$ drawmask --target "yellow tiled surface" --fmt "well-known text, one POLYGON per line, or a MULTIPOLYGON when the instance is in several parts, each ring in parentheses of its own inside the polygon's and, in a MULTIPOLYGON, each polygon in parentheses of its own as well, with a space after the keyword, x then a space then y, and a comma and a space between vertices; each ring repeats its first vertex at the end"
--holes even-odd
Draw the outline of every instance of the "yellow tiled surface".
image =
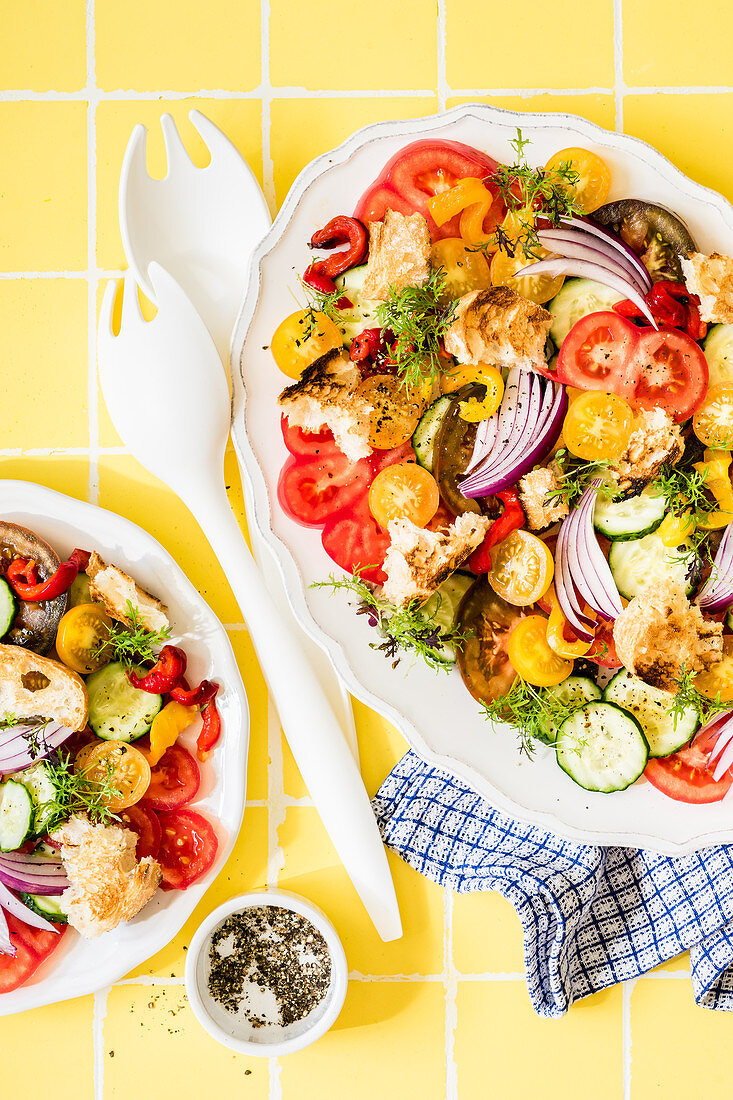
MULTIPOLYGON (((385 946, 372 931, 313 809, 277 725, 246 629, 222 573, 188 511, 125 453, 100 399, 94 360, 94 322, 103 286, 124 264, 117 218, 117 180, 127 138, 135 121, 147 123, 149 171, 160 177, 165 170, 158 116, 170 110, 198 164, 206 156, 186 116, 195 105, 225 130, 249 160, 274 211, 306 162, 370 121, 425 114, 473 99, 515 109, 575 113, 650 141, 699 181, 732 195, 733 15, 721 0, 702 0, 692 8, 678 0, 596 0, 494 5, 452 0, 374 0, 368 7, 303 0, 0 0, 0 322, 4 395, 1 418, 0 476, 29 479, 126 514, 160 538, 225 622, 249 693, 252 718, 247 810, 237 846, 217 882, 175 940, 115 987, 90 998, 0 1021, 5 1091, 106 1100, 154 1096, 244 1095, 257 1100, 404 1100, 594 1096, 627 1100, 731 1096, 730 1018, 694 1008, 686 956, 658 968, 652 976, 581 1002, 560 1022, 535 1018, 524 986, 521 930, 512 906, 498 895, 449 896, 390 856, 406 929, 403 940, 385 946), (352 978, 343 1014, 330 1034, 312 1049, 272 1064, 237 1057, 210 1041, 194 1022, 181 987, 185 953, 197 921, 228 895, 270 883, 305 893, 330 913, 345 943, 352 978), (694 1058, 669 1057, 670 1036, 681 1036, 694 1058)), ((401 736, 365 706, 354 705, 363 773, 371 794, 405 748, 401 736)), ((244 507, 233 452, 225 467, 231 502, 244 525, 244 507)))

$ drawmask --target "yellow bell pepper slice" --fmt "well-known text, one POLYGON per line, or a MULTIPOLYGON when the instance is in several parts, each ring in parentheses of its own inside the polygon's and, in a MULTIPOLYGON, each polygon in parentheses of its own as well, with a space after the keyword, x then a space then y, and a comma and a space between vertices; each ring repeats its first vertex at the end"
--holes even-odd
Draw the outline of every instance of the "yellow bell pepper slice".
POLYGON ((180 734, 193 723, 199 712, 199 708, 195 706, 186 706, 171 699, 153 719, 150 734, 150 750, 146 755, 151 766, 158 763, 168 748, 175 744, 180 734))
POLYGON ((488 196, 490 206, 493 198, 479 178, 469 177, 459 181, 450 189, 440 192, 427 200, 427 207, 437 225, 441 226, 467 207, 485 201, 488 196))
POLYGON ((694 532, 696 523, 690 512, 688 511, 680 515, 668 513, 656 532, 665 547, 676 547, 694 532))
POLYGON ((721 507, 698 521, 698 526, 707 530, 723 528, 733 521, 733 487, 730 480, 729 471, 732 456, 730 451, 705 449, 702 463, 694 463, 694 468, 701 473, 706 472, 705 486, 712 494, 721 507))
POLYGON ((480 245, 487 253, 494 252, 498 249, 499 240, 495 233, 487 234, 484 230, 484 222, 494 202, 493 196, 487 190, 485 199, 466 207, 461 213, 459 224, 460 237, 467 245, 474 246, 480 245))
POLYGON ((547 591, 543 598, 551 607, 546 634, 548 644, 553 651, 559 655, 567 658, 582 657, 589 651, 593 643, 580 640, 573 642, 568 641, 564 635, 564 628, 567 622, 559 603, 553 583, 547 591))

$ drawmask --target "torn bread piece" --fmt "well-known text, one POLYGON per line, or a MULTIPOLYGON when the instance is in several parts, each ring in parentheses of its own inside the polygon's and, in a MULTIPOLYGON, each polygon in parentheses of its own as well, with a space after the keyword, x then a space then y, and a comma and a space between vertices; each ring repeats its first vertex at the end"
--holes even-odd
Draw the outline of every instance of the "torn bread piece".
POLYGON ((636 493, 640 492, 659 475, 663 467, 676 465, 684 453, 684 442, 679 425, 675 424, 670 415, 659 406, 649 410, 638 410, 636 418, 636 425, 623 455, 610 469, 621 490, 625 492, 631 489, 636 493))
POLYGON ((153 896, 161 881, 161 867, 152 857, 136 858, 137 835, 130 830, 113 825, 92 824, 84 815, 75 815, 53 832, 50 837, 60 848, 59 855, 67 873, 70 884, 61 896, 61 904, 70 924, 86 938, 93 938, 133 918, 153 896))
POLYGON ((654 583, 631 600, 615 621, 613 635, 619 659, 628 670, 650 685, 673 692, 676 688, 682 666, 689 673, 702 672, 721 660, 723 648, 721 623, 704 619, 699 608, 690 604, 681 586, 669 580, 661 580, 654 583))
POLYGON ((700 315, 703 321, 714 323, 733 323, 733 258, 715 252, 708 256, 693 252, 680 261, 686 284, 688 290, 700 298, 700 315))
POLYGON ((369 253, 366 273, 361 292, 363 297, 370 300, 386 300, 391 289, 398 290, 408 286, 423 286, 430 274, 431 239, 428 224, 425 218, 418 213, 407 216, 388 209, 382 221, 369 223, 369 253))
POLYGON ((558 496, 551 498, 551 494, 556 493, 559 488, 559 484, 553 471, 545 467, 538 467, 522 477, 519 482, 519 497, 531 530, 536 531, 542 530, 565 518, 569 511, 567 502, 558 496))
POLYGON ((458 568, 482 542, 492 521, 471 511, 457 517, 451 525, 436 531, 418 527, 407 519, 397 519, 390 522, 388 528, 391 541, 383 566, 387 579, 383 584, 381 593, 384 598, 397 606, 404 606, 412 600, 425 601, 435 592, 449 575, 458 568))
POLYGON ((130 603, 137 612, 140 620, 146 629, 152 631, 164 630, 170 626, 165 605, 143 589, 127 574, 116 566, 106 564, 96 552, 92 552, 86 572, 90 582, 90 593, 93 600, 103 603, 110 616, 128 626, 132 625, 129 610, 130 603))
POLYGON ((298 381, 284 389, 279 398, 279 403, 291 425, 310 432, 316 432, 326 427, 331 430, 338 446, 350 460, 355 461, 371 453, 369 442, 369 417, 374 407, 357 392, 362 379, 360 371, 350 359, 346 349, 332 349, 306 368, 298 381))
POLYGON ((444 336, 445 350, 462 364, 484 364, 529 369, 546 367, 545 346, 552 319, 551 315, 547 310, 523 297, 511 288, 498 286, 469 293, 458 300, 453 319, 444 336))
POLYGON ((37 654, 20 646, 0 644, 0 715, 14 715, 18 720, 33 717, 49 718, 74 731, 82 730, 86 726, 88 714, 88 695, 86 685, 81 677, 58 661, 37 654))

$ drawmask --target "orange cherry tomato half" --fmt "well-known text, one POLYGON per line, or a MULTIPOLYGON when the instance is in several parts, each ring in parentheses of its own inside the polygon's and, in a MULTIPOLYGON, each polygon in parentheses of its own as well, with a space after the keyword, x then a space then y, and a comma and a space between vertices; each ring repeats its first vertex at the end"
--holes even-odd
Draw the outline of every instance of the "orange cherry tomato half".
POLYGON ((56 650, 59 658, 65 665, 81 675, 91 674, 108 664, 113 653, 104 645, 108 638, 113 621, 100 603, 84 603, 73 607, 64 614, 59 623, 56 640, 56 650))
POLYGON ((132 806, 143 798, 148 789, 151 779, 150 765, 141 751, 124 741, 103 741, 89 744, 80 750, 75 759, 75 769, 91 783, 108 785, 116 792, 103 799, 109 811, 115 812, 132 806))
POLYGON ((399 518, 407 519, 419 527, 425 527, 435 515, 440 501, 438 487, 434 477, 425 469, 415 463, 400 463, 386 468, 377 474, 369 490, 369 507, 376 521, 386 529, 390 521, 399 518))
POLYGON ((373 410, 370 415, 369 437, 368 442, 372 448, 380 450, 389 450, 402 444, 411 438, 427 405, 428 398, 416 389, 406 387, 396 375, 380 374, 368 377, 360 384, 357 393, 368 401, 373 410))

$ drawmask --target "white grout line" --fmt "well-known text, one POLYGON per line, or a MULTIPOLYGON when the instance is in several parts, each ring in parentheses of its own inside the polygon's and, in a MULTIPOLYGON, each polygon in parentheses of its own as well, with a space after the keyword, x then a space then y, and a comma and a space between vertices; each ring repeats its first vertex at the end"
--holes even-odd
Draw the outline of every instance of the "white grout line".
POLYGON ((277 211, 277 205, 274 180, 274 168, 271 151, 271 114, 272 92, 270 84, 270 59, 269 54, 270 32, 270 0, 261 0, 260 9, 261 33, 261 78, 260 91, 262 100, 261 107, 263 186, 263 191, 273 217, 277 211))
MULTIPOLYGON (((89 270, 82 271, 0 271, 0 279, 11 280, 38 279, 70 279, 87 280, 89 276, 89 270)), ((121 270, 98 270, 97 275, 102 278, 121 278, 125 273, 121 270)))
POLYGON ((98 284, 96 252, 97 185, 96 170, 97 151, 96 144, 96 110, 98 99, 96 92, 95 27, 95 0, 87 0, 86 11, 87 93, 88 97, 87 116, 87 185, 88 189, 87 224, 88 332, 88 406, 89 464, 88 501, 92 504, 98 504, 99 496, 99 417, 96 355, 97 351, 97 288, 98 284))
MULTIPOLYGON (((267 723, 268 755, 268 838, 267 885, 271 888, 277 888, 279 875, 284 865, 285 857, 279 840, 278 831, 285 820, 288 804, 284 789, 282 737, 279 719, 273 701, 268 694, 267 723)), ((278 1059, 273 1057, 268 1059, 269 1077, 268 1100, 282 1100, 281 1067, 278 1059)), ((262 0, 266 5, 269 0, 262 0)))
POLYGON ((445 111, 449 90, 447 76, 446 45, 447 39, 446 26, 447 22, 446 7, 446 0, 437 0, 437 94, 439 111, 445 111))
POLYGON ((636 979, 622 982, 622 1091, 623 1100, 630 1100, 631 1096, 632 1035, 631 1030, 631 997, 636 979))
POLYGON ((107 1001, 111 986, 94 993, 93 999, 93 1015, 92 1026, 93 1048, 93 1092, 94 1100, 103 1100, 104 1094, 104 1022, 107 1012, 107 1001))
POLYGON ((445 1050, 446 1072, 445 1084, 446 1090, 446 1100, 459 1100, 458 1081, 458 1069, 455 1057, 455 1040, 457 1028, 457 975, 453 955, 453 914, 454 894, 450 888, 444 888, 443 897, 444 945, 445 1009, 445 1050))
POLYGON ((622 7, 623 0, 613 0, 613 37, 614 59, 614 94, 615 116, 615 128, 618 133, 623 133, 624 91, 623 62, 623 30, 622 7))

